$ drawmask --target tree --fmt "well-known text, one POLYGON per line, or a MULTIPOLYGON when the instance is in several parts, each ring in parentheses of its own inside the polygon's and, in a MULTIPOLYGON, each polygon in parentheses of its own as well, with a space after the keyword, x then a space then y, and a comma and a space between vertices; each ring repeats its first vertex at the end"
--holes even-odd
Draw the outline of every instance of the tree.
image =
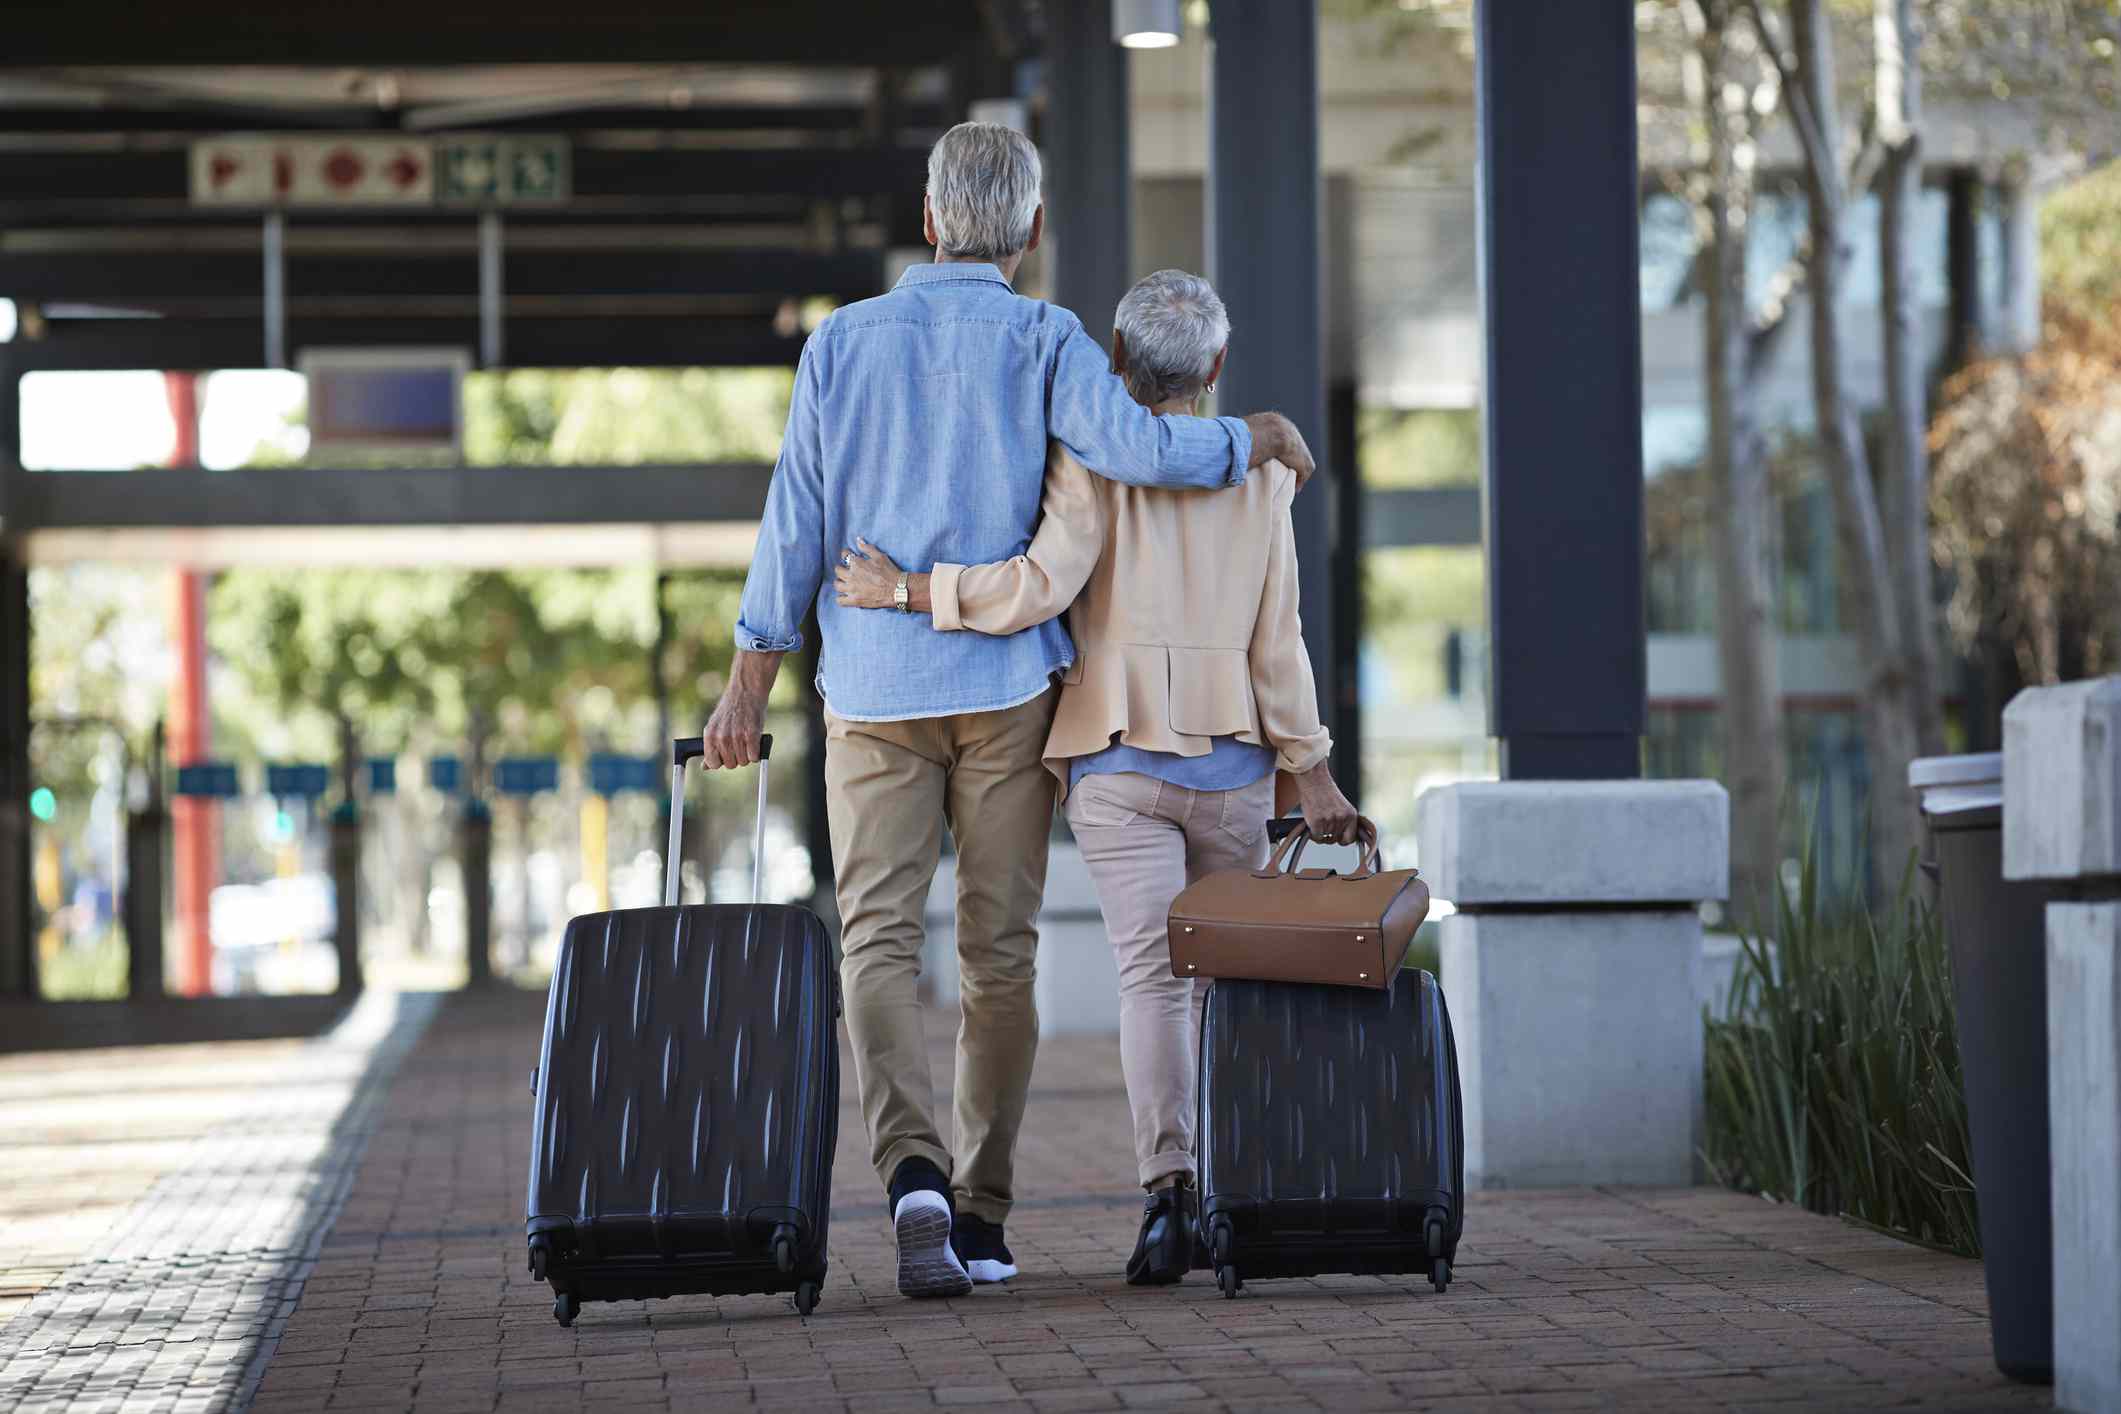
POLYGON ((1760 385, 1788 325, 1787 276, 1758 316, 1747 306, 1746 255, 1760 133, 1779 101, 1777 74, 1763 60, 1750 32, 1739 23, 1736 0, 1689 0, 1684 9, 1686 44, 1683 73, 1693 119, 1695 167, 1674 185, 1690 202, 1697 241, 1696 281, 1703 290, 1707 443, 1704 456, 1711 480, 1725 783, 1731 798, 1731 898, 1742 919, 1766 919, 1780 860, 1780 815, 1788 775, 1776 644, 1774 502, 1758 406, 1760 385))
POLYGON ((1989 707, 1998 707, 2020 688, 2109 672, 2121 665, 2121 339, 2111 316, 2121 305, 2121 164, 2115 164, 2051 199, 2042 214, 2047 336, 2041 346, 2022 355, 1978 361, 1948 382, 1930 435, 1936 468, 1935 549, 1954 577, 1950 624, 1955 640, 1984 671, 1989 707))
MULTIPOLYGON (((1872 778, 1871 853, 1883 876, 1894 876, 1915 845, 1915 816, 1903 785, 1909 761, 1944 744, 1937 687, 1939 650, 1929 522, 1926 387, 1915 286, 1914 207, 1920 188, 1923 73, 1985 70, 1997 97, 2010 94, 2009 72, 2043 72, 2058 87, 2086 59, 2088 91, 2112 95, 2115 35, 2121 32, 2121 10, 2107 0, 1872 0, 1871 85, 1853 154, 1839 114, 1833 14, 1821 0, 1746 0, 1758 39, 1782 78, 1803 169, 1809 224, 1808 282, 1812 319, 1812 388, 1823 465, 1834 497, 1846 598, 1869 673, 1861 713, 1872 778), (1846 379, 1845 289, 1854 206, 1876 174, 1878 181, 1886 422, 1879 465, 1873 465, 1846 379), (1951 41, 1950 48, 1926 53, 1923 25, 1933 25, 1951 41)), ((2077 102, 2074 95, 2041 106, 2060 114, 2077 102)))

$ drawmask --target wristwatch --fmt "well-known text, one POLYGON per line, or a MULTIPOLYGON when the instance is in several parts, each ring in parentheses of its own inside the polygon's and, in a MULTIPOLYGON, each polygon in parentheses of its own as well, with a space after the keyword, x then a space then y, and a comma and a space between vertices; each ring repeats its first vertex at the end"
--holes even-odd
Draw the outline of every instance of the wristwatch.
POLYGON ((894 591, 894 607, 901 613, 910 613, 910 602, 908 572, 902 571, 898 577, 894 591))

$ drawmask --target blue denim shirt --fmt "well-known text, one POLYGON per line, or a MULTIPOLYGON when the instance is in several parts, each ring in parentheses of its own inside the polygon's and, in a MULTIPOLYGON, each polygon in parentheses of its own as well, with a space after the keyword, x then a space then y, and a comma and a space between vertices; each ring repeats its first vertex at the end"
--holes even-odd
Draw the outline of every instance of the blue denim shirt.
POLYGON ((1102 751, 1070 760, 1069 783, 1071 790, 1086 776, 1098 774, 1136 773, 1197 792, 1239 789, 1259 781, 1276 770, 1277 753, 1270 748, 1241 741, 1234 735, 1214 737, 1208 754, 1190 757, 1170 752, 1141 749, 1116 741, 1102 751))
POLYGON ((1006 560, 1026 550, 1038 520, 1049 436, 1098 473, 1133 484, 1208 489, 1243 483, 1252 443, 1242 420, 1156 416, 1130 398, 1102 350, 1067 310, 1017 295, 992 264, 943 263, 911 268, 890 293, 836 310, 810 335, 799 362, 786 432, 771 485, 735 631, 739 649, 790 652, 803 644, 799 626, 814 604, 822 632, 817 687, 835 713, 852 720, 895 720, 999 709, 1031 700, 1073 659, 1073 646, 1058 618, 1009 636, 934 632, 928 617, 838 606, 828 570, 843 548, 864 536, 906 570, 926 573, 938 560, 968 565, 1006 560))

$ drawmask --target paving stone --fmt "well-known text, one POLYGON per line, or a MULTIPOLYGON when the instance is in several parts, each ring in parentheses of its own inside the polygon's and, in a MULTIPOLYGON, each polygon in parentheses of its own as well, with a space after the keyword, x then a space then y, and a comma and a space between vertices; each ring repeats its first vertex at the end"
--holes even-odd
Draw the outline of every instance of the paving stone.
MULTIPOLYGON (((524 1271, 520 1210, 530 1128, 522 1090, 542 1016, 542 997, 498 989, 453 997, 365 1118, 366 1147, 332 1173, 348 1187, 326 1232, 250 1232, 212 1204, 221 1175, 185 1142, 155 1161, 193 1178, 132 1228, 160 1234, 188 1202, 224 1240, 117 1251, 0 1254, 0 1283, 46 1263, 29 1306, 0 1332, 0 1407, 53 1408, 407 1409, 434 1414, 596 1409, 678 1411, 756 1408, 875 1414, 914 1410, 1357 1410, 2045 1408, 2045 1392, 2007 1384, 1990 1365, 1981 1269, 1847 1225, 1716 1189, 1499 1191, 1476 1194, 1452 1291, 1439 1298, 1418 1278, 1343 1277, 1254 1283, 1228 1302, 1202 1277, 1159 1291, 1126 1287, 1120 1276, 1139 1213, 1115 1048, 1098 1037, 1043 1042, 1008 1232, 1024 1275, 962 1299, 914 1303, 896 1297, 888 1226, 865 1156, 850 1066, 843 1104, 830 1273, 818 1313, 803 1321, 781 1300, 755 1297, 591 1304, 568 1331, 550 1320, 550 1294, 524 1271)), ((344 1115, 308 1095, 302 1124, 230 1130, 219 1159, 235 1178, 320 1174, 295 1139, 344 1115)), ((120 1227, 161 1181, 96 1197, 120 1227)), ((936 1016, 930 1062, 947 1078, 953 1027, 936 1016)), ((264 1094, 305 1094, 279 1052, 264 1094)), ((0 1124, 21 1086, 0 1059, 0 1124)), ((44 1065, 34 1080, 64 1086, 67 1074, 44 1065)))

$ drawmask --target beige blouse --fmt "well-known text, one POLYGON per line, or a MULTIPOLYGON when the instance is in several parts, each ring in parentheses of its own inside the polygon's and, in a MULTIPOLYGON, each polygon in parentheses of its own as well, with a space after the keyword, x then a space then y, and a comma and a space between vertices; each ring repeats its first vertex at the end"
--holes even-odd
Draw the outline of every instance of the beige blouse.
POLYGON ((1251 470, 1244 486, 1206 492, 1133 487, 1094 475, 1056 443, 1049 450, 1041 523, 1026 553, 1006 561, 970 567, 938 562, 929 585, 935 629, 1008 634, 1067 612, 1075 650, 1043 757, 1067 792, 1069 759, 1103 750, 1116 738, 1137 748, 1200 757, 1224 734, 1275 750, 1279 769, 1302 773, 1327 756, 1331 742, 1319 718, 1313 675, 1301 636, 1293 523, 1294 472, 1276 460, 1251 470))

